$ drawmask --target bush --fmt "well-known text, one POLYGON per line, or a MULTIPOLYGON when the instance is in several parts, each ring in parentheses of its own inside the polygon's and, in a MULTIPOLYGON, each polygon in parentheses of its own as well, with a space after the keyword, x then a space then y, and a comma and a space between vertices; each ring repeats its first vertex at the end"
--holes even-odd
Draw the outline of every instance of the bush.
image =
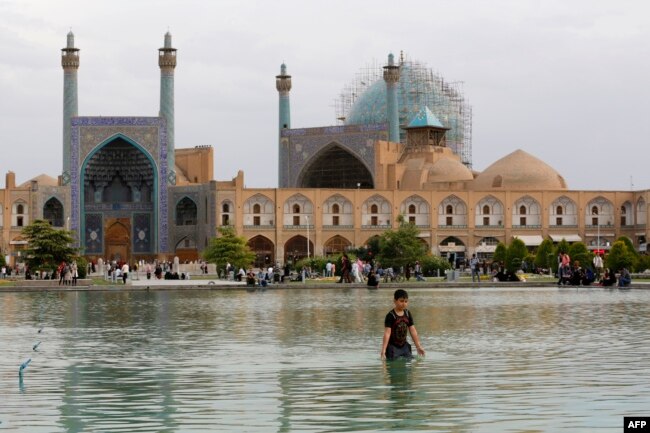
POLYGON ((79 256, 75 258, 76 264, 77 262, 78 274, 79 278, 82 279, 86 278, 87 274, 88 264, 87 260, 83 257, 79 256))
POLYGON ((636 272, 642 273, 646 271, 646 270, 650 270, 650 255, 640 255, 636 266, 636 272))
MULTIPOLYGON (((304 258, 298 261, 295 265, 295 271, 300 272, 304 266, 310 267, 313 272, 324 273, 326 266, 327 262, 330 261, 336 265, 336 272, 338 276, 342 268, 342 260, 341 262, 342 255, 338 255, 328 256, 318 256, 314 257, 304 258)), ((348 254, 348 258, 349 258, 351 262, 356 261, 356 257, 352 254, 348 254)))
POLYGON ((444 275, 444 271, 450 268, 449 262, 444 258, 436 256, 431 255, 427 255, 420 258, 420 264, 423 272, 425 276, 436 276, 439 269, 441 275, 444 275))

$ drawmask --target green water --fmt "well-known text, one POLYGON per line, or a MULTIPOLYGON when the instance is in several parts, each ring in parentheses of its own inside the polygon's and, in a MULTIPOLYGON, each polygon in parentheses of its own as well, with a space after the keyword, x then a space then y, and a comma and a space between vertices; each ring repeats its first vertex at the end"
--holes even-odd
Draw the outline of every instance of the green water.
POLYGON ((445 432, 622 432, 623 416, 650 414, 650 290, 626 291, 595 289, 550 289, 410 290, 410 308, 427 354, 425 358, 409 362, 383 363, 379 358, 384 316, 392 306, 392 291, 357 289, 270 290, 253 293, 239 290, 134 292, 0 293, 0 431, 32 432, 243 432, 418 431, 445 432), (19 381, 18 368, 29 357, 32 361, 19 381), (31 349, 40 340, 38 352, 31 349))

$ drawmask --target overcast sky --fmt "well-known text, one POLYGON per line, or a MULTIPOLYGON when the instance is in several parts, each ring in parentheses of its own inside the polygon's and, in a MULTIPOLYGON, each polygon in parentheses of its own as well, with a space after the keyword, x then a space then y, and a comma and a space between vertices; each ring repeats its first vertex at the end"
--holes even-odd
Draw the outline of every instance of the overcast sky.
POLYGON ((650 2, 643 0, 558 0, 423 1, 363 0, 204 1, 126 0, 99 1, 47 0, 0 0, 0 176, 12 169, 21 183, 44 172, 54 177, 61 173, 63 74, 59 58, 69 30, 73 29, 81 58, 79 73, 79 114, 83 116, 156 116, 159 108, 159 70, 156 59, 166 31, 170 30, 179 57, 175 77, 176 148, 212 145, 215 151, 215 179, 228 181, 242 168, 248 187, 276 187, 278 103, 275 78, 283 61, 294 79, 291 94, 292 128, 336 125, 333 101, 360 69, 376 60, 383 65, 389 52, 405 52, 411 59, 423 62, 449 81, 463 81, 465 94, 473 108, 473 166, 479 171, 519 148, 545 161, 564 176, 570 189, 630 190, 650 188, 650 2))

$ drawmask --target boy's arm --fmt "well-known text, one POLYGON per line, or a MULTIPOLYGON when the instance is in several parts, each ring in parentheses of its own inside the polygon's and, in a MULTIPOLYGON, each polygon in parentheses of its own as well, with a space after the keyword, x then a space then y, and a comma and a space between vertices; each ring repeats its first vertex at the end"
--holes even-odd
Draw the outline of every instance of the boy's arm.
POLYGON ((386 327, 384 332, 382 344, 382 348, 380 354, 381 359, 384 360, 386 359, 386 354, 385 354, 387 347, 391 334, 391 329, 390 327, 386 327))
POLYGON ((416 346, 417 352, 419 355, 424 356, 425 352, 421 345, 417 331, 414 325, 409 326, 409 331, 414 342, 416 346))

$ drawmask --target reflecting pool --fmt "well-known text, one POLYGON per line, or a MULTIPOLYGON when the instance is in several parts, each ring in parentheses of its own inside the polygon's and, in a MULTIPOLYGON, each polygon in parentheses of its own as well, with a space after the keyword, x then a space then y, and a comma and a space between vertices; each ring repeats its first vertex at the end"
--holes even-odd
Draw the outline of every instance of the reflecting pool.
POLYGON ((509 289, 409 290, 410 308, 427 355, 414 361, 385 363, 379 360, 384 317, 392 306, 392 290, 340 289, 214 290, 0 293, 0 430, 23 432, 200 432, 221 431, 284 432, 359 431, 506 432, 622 432, 623 416, 650 415, 650 290, 563 289, 509 289), (29 358, 33 359, 19 379, 19 366, 29 358))

